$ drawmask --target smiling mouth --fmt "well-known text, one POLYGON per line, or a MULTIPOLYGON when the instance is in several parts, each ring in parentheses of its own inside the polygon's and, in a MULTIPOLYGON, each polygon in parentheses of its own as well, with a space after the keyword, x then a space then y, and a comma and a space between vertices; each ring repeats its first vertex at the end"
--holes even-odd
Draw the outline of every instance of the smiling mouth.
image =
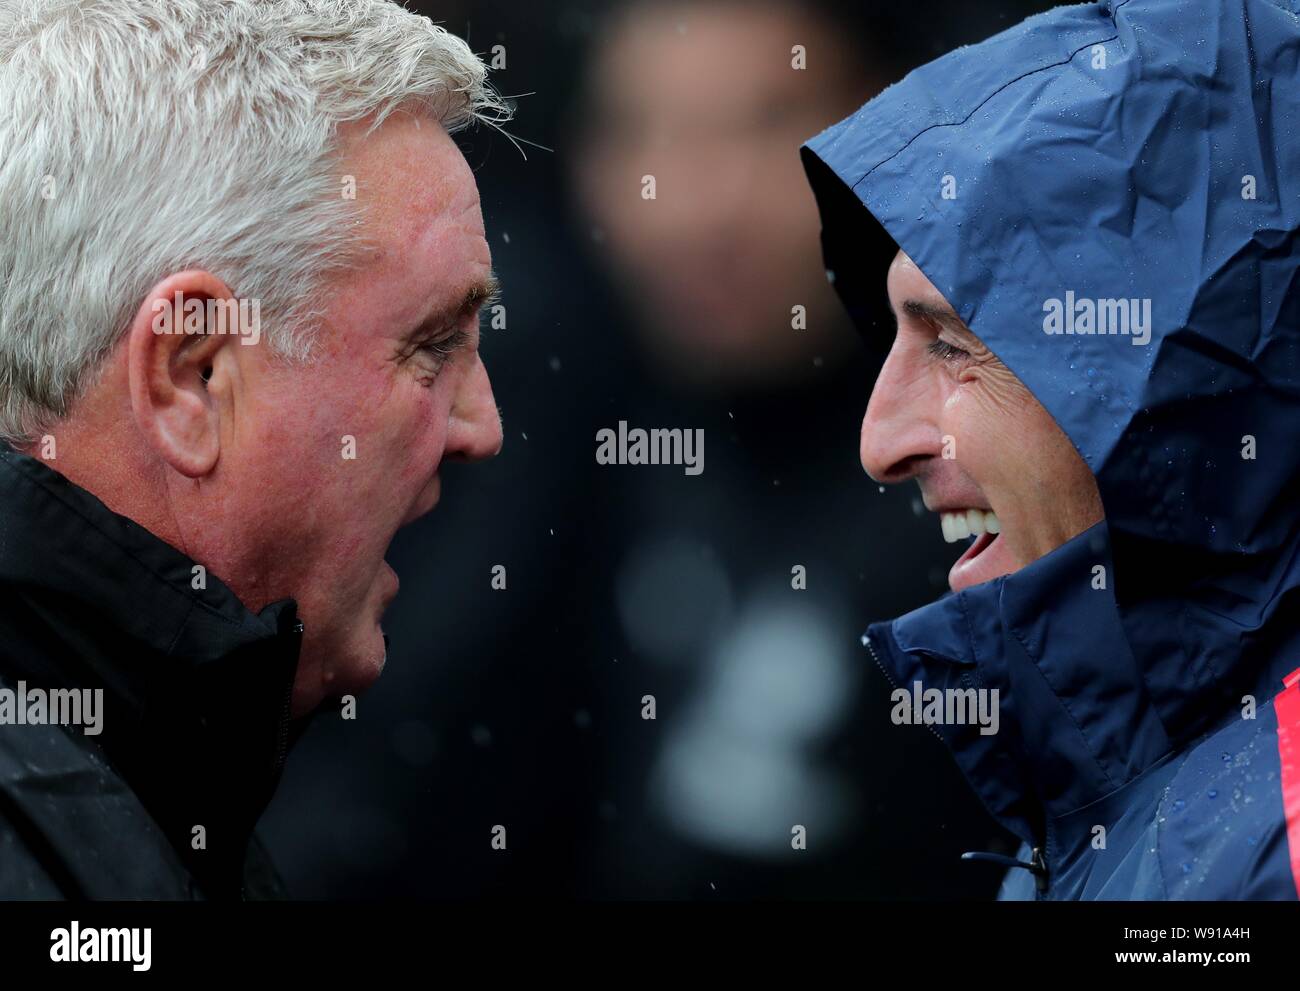
POLYGON ((1001 529, 1000 523, 995 513, 977 508, 954 511, 944 511, 939 514, 944 538, 948 544, 971 536, 998 535, 1001 529))
POLYGON ((990 579, 1010 570, 1004 551, 1004 543, 1000 540, 1001 524, 994 512, 978 507, 966 509, 940 511, 942 531, 946 542, 954 543, 960 540, 974 538, 963 554, 952 566, 949 576, 950 587, 955 591, 990 579))

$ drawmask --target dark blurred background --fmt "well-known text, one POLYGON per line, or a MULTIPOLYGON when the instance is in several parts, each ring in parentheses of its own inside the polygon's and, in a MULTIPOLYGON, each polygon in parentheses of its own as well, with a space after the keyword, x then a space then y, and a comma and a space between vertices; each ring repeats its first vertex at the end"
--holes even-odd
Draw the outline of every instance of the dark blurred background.
POLYGON ((918 0, 905 4, 721 0, 409 3, 499 63, 493 83, 519 107, 509 130, 522 147, 485 128, 460 140, 478 178, 495 266, 505 288, 502 328, 486 313, 482 349, 504 418, 505 448, 492 463, 446 467, 440 508, 397 536, 389 556, 403 587, 384 624, 391 638, 388 668, 349 721, 323 713, 297 746, 262 830, 295 898, 460 898, 480 896, 615 898, 992 898, 999 872, 957 859, 967 849, 1011 850, 930 731, 890 723, 889 685, 858 642, 868 622, 900 615, 941 595, 954 557, 914 486, 883 491, 862 472, 856 450, 873 371, 826 282, 818 245, 819 220, 798 159, 797 147, 915 66, 1051 6, 1026 0, 918 0), (628 426, 704 429, 704 473, 688 477, 680 466, 598 466, 596 431, 628 426), (806 850, 791 847, 793 826, 806 827, 806 850), (506 827, 506 850, 491 847, 496 825, 506 827), (792 68, 793 46, 803 45, 807 68, 792 68), (642 198, 645 175, 655 176, 655 199, 642 198), (654 696, 655 719, 643 719, 644 696, 654 696), (492 587, 494 566, 504 567, 505 589, 492 587))

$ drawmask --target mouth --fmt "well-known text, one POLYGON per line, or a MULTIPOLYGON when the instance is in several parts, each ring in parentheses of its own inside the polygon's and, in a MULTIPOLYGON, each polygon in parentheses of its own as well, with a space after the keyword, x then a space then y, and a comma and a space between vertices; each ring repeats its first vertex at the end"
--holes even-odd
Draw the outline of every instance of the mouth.
MULTIPOLYGON (((386 556, 398 531, 433 511, 439 502, 441 493, 441 480, 439 475, 435 474, 390 535, 383 551, 386 556)), ((377 579, 379 590, 379 612, 381 616, 396 598, 400 589, 399 577, 386 558, 381 558, 377 579)))
POLYGON ((945 542, 950 543, 973 536, 978 537, 988 535, 997 536, 1000 532, 1000 522, 994 512, 980 508, 972 508, 961 510, 945 510, 940 512, 940 519, 945 542))
POLYGON ((949 573, 949 586, 955 592, 1008 573, 1013 570, 1005 559, 1005 542, 1000 539, 1001 525, 995 513, 987 509, 973 507, 965 509, 944 510, 940 512, 940 521, 945 541, 951 544, 963 539, 974 538, 966 550, 953 565, 949 573))

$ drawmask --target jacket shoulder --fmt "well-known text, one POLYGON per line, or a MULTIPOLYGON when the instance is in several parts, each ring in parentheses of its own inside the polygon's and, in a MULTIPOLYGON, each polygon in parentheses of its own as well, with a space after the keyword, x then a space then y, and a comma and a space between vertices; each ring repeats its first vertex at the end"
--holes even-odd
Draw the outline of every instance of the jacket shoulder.
POLYGON ((61 726, 5 726, 0 726, 0 898, 153 899, 190 899, 190 876, 159 827, 129 787, 92 745, 78 742, 61 726))
POLYGON ((49 868, 33 850, 27 841, 11 823, 0 817, 0 900, 34 901, 61 900, 68 897, 68 892, 61 887, 49 868))
MULTIPOLYGON (((1297 879, 1293 872, 1283 791, 1283 761, 1279 751, 1278 710, 1273 700, 1260 707, 1253 718, 1235 718, 1190 747, 1180 769, 1168 787, 1157 811, 1157 852, 1161 871, 1170 899, 1223 900, 1294 900, 1297 896, 1297 879)), ((1284 720, 1293 719, 1284 707, 1284 720)))

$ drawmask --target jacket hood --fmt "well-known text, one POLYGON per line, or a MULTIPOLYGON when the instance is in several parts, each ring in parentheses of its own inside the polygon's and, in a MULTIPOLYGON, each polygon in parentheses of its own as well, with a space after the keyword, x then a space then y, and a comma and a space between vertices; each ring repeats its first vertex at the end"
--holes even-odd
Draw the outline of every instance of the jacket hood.
MULTIPOLYGON (((1204 728, 1249 690, 1278 691, 1285 653, 1295 658, 1300 639, 1279 612, 1300 586, 1300 446, 1292 434, 1300 418, 1300 168, 1300 35, 1295 0, 1126 0, 1057 8, 916 70, 806 145, 801 153, 821 211, 827 272, 869 345, 884 355, 892 335, 884 277, 894 251, 904 249, 982 341, 1026 384, 1072 441, 1098 480, 1106 521, 1020 573, 945 599, 892 625, 893 646, 913 659, 971 654, 982 642, 970 629, 955 644, 943 625, 986 607, 1002 638, 1057 613, 1055 638, 1028 639, 1037 669, 1063 655, 1063 641, 1118 621, 1104 649, 1121 656, 1060 666, 1053 692, 1067 710, 1103 709, 1126 693, 1159 719, 1152 725, 1140 711, 1084 734, 1089 768, 1107 748, 1121 764, 1113 785, 1139 770, 1120 751, 1135 746, 1141 766, 1204 728), (1083 612, 1062 600, 1060 561, 1114 569, 1104 595, 1071 578, 1091 598, 1083 612), (1107 301, 1126 303, 1135 323, 1126 328, 1111 309, 1110 333, 1097 333, 1107 301), (1035 585, 1051 573, 1058 584, 1051 596, 1035 585)), ((1059 811, 1102 792, 1093 793, 1062 796, 1059 811)), ((1018 727, 1047 716, 1025 711, 1015 719, 1018 727)), ((1026 734, 996 745, 1023 751, 1026 734)), ((1051 791, 1043 772, 1035 776, 1034 791, 1051 791)))

